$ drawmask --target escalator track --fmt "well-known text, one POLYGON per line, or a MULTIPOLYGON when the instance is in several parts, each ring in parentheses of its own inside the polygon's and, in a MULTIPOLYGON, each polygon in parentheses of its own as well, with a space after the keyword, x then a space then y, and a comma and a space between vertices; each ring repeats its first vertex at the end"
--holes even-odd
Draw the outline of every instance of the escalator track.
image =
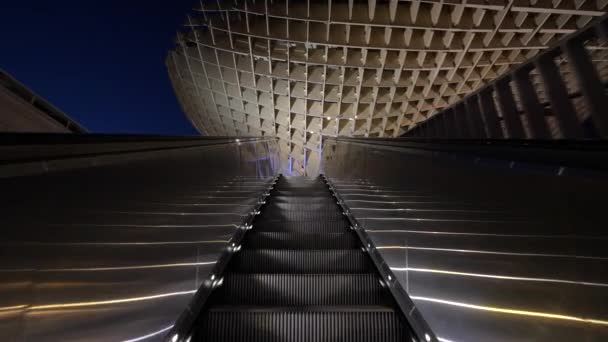
POLYGON ((234 254, 224 272, 221 285, 211 293, 199 318, 191 341, 224 341, 228 342, 247 341, 308 341, 312 342, 331 341, 415 341, 413 335, 390 292, 384 285, 371 259, 362 246, 358 237, 349 227, 349 223, 322 178, 290 178, 281 176, 242 242, 240 251, 234 254))

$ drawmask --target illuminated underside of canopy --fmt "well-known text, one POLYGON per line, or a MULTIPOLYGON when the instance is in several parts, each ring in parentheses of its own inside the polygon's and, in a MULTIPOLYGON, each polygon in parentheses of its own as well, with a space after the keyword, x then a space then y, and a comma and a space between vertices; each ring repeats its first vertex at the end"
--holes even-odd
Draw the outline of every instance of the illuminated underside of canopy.
POLYGON ((279 136, 283 173, 315 175, 319 172, 323 138, 329 136, 396 137, 518 64, 530 58, 559 38, 578 29, 605 12, 608 1, 539 0, 385 1, 236 1, 203 2, 188 18, 185 31, 179 34, 176 47, 167 58, 167 67, 180 104, 195 127, 205 136, 279 136))

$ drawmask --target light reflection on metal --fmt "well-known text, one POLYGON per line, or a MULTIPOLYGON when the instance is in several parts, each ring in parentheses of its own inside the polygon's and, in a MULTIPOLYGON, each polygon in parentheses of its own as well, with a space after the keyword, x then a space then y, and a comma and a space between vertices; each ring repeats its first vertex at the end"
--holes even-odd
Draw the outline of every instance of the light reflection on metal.
POLYGON ((32 306, 28 305, 16 305, 18 306, 0 308, 0 311, 17 310, 35 311, 40 310, 57 309, 81 307, 117 304, 151 300, 169 297, 188 295, 194 294, 197 290, 191 290, 189 291, 183 291, 159 294, 146 296, 111 299, 99 301, 79 302, 59 303, 40 305, 36 305, 32 306))
MULTIPOLYGON (((171 241, 149 242, 68 242, 40 242, 32 241, 20 242, 19 244, 27 245, 48 246, 85 246, 89 245, 102 246, 124 246, 147 245, 179 245, 202 244, 220 244, 227 243, 229 240, 203 240, 199 241, 171 241)), ((5 244, 0 244, 1 245, 16 245, 13 243, 7 243, 5 244)))
POLYGON ((146 204, 160 204, 170 206, 192 206, 197 207, 218 206, 224 206, 243 207, 250 207, 250 205, 249 204, 245 204, 217 203, 173 203, 153 202, 141 202, 139 203, 146 204))
POLYGON ((236 228, 239 226, 236 224, 205 224, 181 225, 169 224, 171 225, 163 224, 158 225, 144 224, 108 224, 86 223, 50 223, 47 225, 54 226, 79 226, 102 227, 118 227, 145 228, 195 228, 218 227, 229 227, 236 228))
POLYGON ((25 305, 12 305, 14 306, 0 307, 0 312, 9 311, 16 311, 25 309, 29 306, 25 305))
POLYGON ((416 307, 440 341, 490 341, 533 340, 568 341, 578 340, 601 341, 608 339, 607 320, 604 301, 608 285, 605 269, 608 259, 604 245, 608 237, 604 231, 605 214, 598 199, 608 192, 608 182, 605 177, 590 178, 565 175, 558 177, 503 168, 499 165, 486 166, 415 151, 394 147, 386 148, 362 139, 355 141, 327 139, 323 147, 325 175, 344 202, 363 230, 367 232, 377 250, 402 286, 415 301, 416 307), (391 191, 404 191, 424 197, 392 197, 391 191), (368 191, 382 188, 385 192, 368 191))
POLYGON ((352 196, 371 197, 393 198, 429 198, 433 196, 427 195, 410 195, 406 196, 392 195, 379 195, 360 193, 346 193, 342 196, 345 198, 352 196))
POLYGON ((354 193, 352 193, 348 192, 353 190, 342 190, 341 192, 343 196, 354 195, 356 195, 360 193, 395 193, 412 194, 416 195, 418 194, 426 196, 430 196, 427 194, 425 194, 419 191, 398 190, 394 190, 385 188, 386 189, 353 189, 359 191, 354 193))
MULTIPOLYGON (((506 221, 496 220, 470 219, 450 219, 428 218, 418 218, 396 217, 360 217, 359 220, 366 220, 389 221, 416 221, 425 222, 423 221, 430 222, 466 222, 491 223, 489 222, 496 223, 501 223, 506 221)), ((509 222, 517 223, 517 221, 511 221, 509 222)))
POLYGON ((471 205, 473 204, 467 203, 458 202, 438 201, 384 201, 364 200, 350 199, 349 202, 375 203, 384 204, 448 204, 446 203, 455 204, 464 204, 471 205))
POLYGON ((389 233, 425 234, 435 235, 476 236, 502 237, 521 238, 531 238, 564 239, 578 239, 587 240, 608 239, 608 236, 588 236, 566 235, 561 235, 557 234, 553 235, 531 234, 508 234, 486 233, 462 232, 436 231, 410 230, 388 229, 389 230, 381 229, 366 229, 370 234, 389 233))
POLYGON ((173 215, 178 216, 223 216, 230 215, 243 217, 248 216, 243 214, 226 212, 201 213, 191 212, 166 212, 154 211, 148 212, 126 211, 99 211, 95 213, 117 214, 138 215, 160 215, 169 216, 173 215))
MULTIPOLYGON (((4 256, 0 271, 5 282, 0 295, 0 310, 4 340, 78 340, 131 341, 156 340, 168 334, 170 324, 175 322, 214 267, 218 257, 244 222, 244 218, 257 204, 278 171, 277 141, 248 138, 239 145, 220 143, 182 150, 176 149, 141 160, 129 157, 101 167, 78 165, 78 157, 70 161, 70 170, 63 172, 49 172, 28 177, 4 177, 0 182, 3 195, 0 223, 4 228, 5 242, 0 244, 4 256)), ((85 144, 94 153, 99 145, 85 144)), ((75 144, 75 149, 86 152, 82 144, 75 144)), ((66 144, 61 151, 70 150, 71 144, 66 144)))
POLYGON ((46 269, 41 269, 36 271, 43 272, 72 272, 95 271, 104 271, 127 270, 134 270, 163 268, 184 267, 189 267, 207 265, 211 265, 215 264, 215 260, 211 262, 205 262, 183 263, 166 264, 150 265, 130 266, 112 267, 105 267, 83 268, 68 268, 46 269))
POLYGON ((123 342, 136 342, 145 340, 162 334, 168 331, 172 328, 173 328, 173 324, 169 326, 162 329, 149 334, 134 338, 122 341, 123 342))
POLYGON ((455 341, 440 337, 437 337, 437 339, 441 342, 455 342, 455 341))
POLYGON ((394 211, 398 212, 402 211, 409 212, 453 212, 474 213, 498 213, 501 211, 481 210, 455 209, 425 209, 403 208, 380 208, 358 207, 352 207, 349 209, 354 210, 377 211, 394 211))
POLYGON ((200 199, 251 199, 251 197, 243 196, 212 196, 192 195, 187 195, 189 196, 185 196, 185 198, 200 199))
POLYGON ((420 296, 410 296, 413 300, 430 302, 466 308, 470 309, 487 311, 499 313, 518 315, 552 319, 565 320, 591 324, 608 325, 608 321, 604 320, 589 318, 579 317, 567 315, 525 310, 479 305, 442 299, 420 296))
POLYGON ((436 251, 445 252, 468 253, 482 254, 501 255, 521 256, 540 257, 563 258, 583 259, 598 260, 608 260, 608 257, 587 256, 581 255, 556 254, 550 253, 532 253, 510 252, 493 251, 483 250, 452 249, 446 248, 420 247, 412 246, 379 246, 376 248, 380 250, 382 249, 386 250, 391 249, 414 250, 436 251))
POLYGON ((486 278, 506 280, 541 282, 562 283, 566 284, 590 286, 608 287, 608 284, 604 283, 579 281, 560 279, 545 278, 525 277, 498 275, 479 273, 460 272, 454 271, 423 268, 409 267, 403 268, 395 267, 391 267, 391 270, 402 272, 414 272, 429 273, 450 275, 472 277, 486 278))

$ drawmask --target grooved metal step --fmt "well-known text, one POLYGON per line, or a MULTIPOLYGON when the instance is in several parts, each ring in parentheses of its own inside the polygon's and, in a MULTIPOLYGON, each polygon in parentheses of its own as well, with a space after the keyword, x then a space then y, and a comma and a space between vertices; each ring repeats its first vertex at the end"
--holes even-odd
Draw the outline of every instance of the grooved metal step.
POLYGON ((337 311, 301 311, 296 308, 288 311, 254 311, 236 308, 222 308, 218 310, 212 310, 204 316, 199 334, 195 335, 193 341, 214 341, 235 342, 239 341, 260 342, 371 342, 395 342, 412 341, 412 337, 400 321, 398 315, 391 310, 337 311))
POLYGON ((327 197, 331 197, 331 195, 329 191, 311 191, 289 190, 274 190, 272 195, 281 196, 300 197, 304 198, 309 197, 319 197, 323 196, 327 197))
POLYGON ((337 213, 341 214, 342 212, 337 206, 333 205, 327 205, 327 203, 319 203, 314 201, 310 201, 310 203, 274 203, 266 204, 263 208, 264 212, 268 211, 273 212, 280 210, 281 211, 298 211, 311 212, 309 211, 320 212, 337 213))
POLYGON ((349 228, 349 224, 344 220, 333 220, 317 221, 313 220, 309 221, 293 221, 277 220, 265 218, 259 218, 254 221, 253 227, 254 225, 253 231, 260 232, 291 232, 314 233, 325 233, 327 232, 332 233, 347 232, 349 228))
POLYGON ((360 249, 360 244, 357 238, 351 232, 335 233, 312 233, 290 232, 260 232, 253 230, 246 234, 245 238, 242 243, 244 250, 253 249, 298 249, 302 250, 317 249, 360 249))
POLYGON ((311 196, 301 197, 287 196, 275 195, 273 192, 273 196, 266 199, 267 203, 294 203, 298 204, 307 203, 316 203, 314 204, 320 203, 325 204, 329 206, 334 206, 336 203, 336 199, 330 196, 325 195, 319 196, 311 196))
POLYGON ((384 286, 372 260, 362 247, 360 241, 325 183, 319 179, 291 178, 281 177, 275 185, 257 217, 241 242, 241 249, 233 254, 225 272, 207 300, 203 312, 198 318, 191 341, 262 342, 272 341, 319 342, 390 342, 413 341, 411 332, 404 317, 394 310, 395 302, 389 290, 384 286))
POLYGON ((343 220, 343 215, 340 211, 334 210, 321 210, 313 211, 315 210, 297 211, 278 210, 275 208, 268 208, 268 210, 263 210, 259 217, 260 220, 265 219, 281 220, 292 221, 298 221, 307 220, 311 221, 320 220, 343 220))
POLYGON ((375 274, 253 274, 229 273, 224 276, 223 283, 218 291, 216 304, 251 305, 311 306, 334 305, 366 305, 389 304, 388 294, 375 274))
POLYGON ((369 273, 374 271, 374 267, 370 259, 366 253, 360 250, 289 250, 283 249, 263 250, 260 249, 256 250, 243 250, 233 256, 232 266, 231 270, 234 272, 253 273, 369 273))

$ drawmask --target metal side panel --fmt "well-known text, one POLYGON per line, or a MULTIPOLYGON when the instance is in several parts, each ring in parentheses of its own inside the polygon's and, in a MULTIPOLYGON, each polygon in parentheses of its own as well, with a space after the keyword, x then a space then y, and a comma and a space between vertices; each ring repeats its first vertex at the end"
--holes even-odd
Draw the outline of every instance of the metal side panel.
POLYGON ((433 154, 339 140, 325 141, 324 158, 324 171, 349 214, 353 216, 371 239, 372 245, 386 262, 440 341, 603 341, 608 339, 608 252, 606 248, 604 197, 608 190, 607 178, 597 173, 589 174, 545 173, 549 168, 513 170, 504 162, 505 167, 485 167, 482 163, 438 156, 433 154))
POLYGON ((233 142, 160 152, 145 158, 123 159, 100 166, 81 165, 78 157, 68 160, 77 167, 58 168, 64 170, 33 175, 0 179, 0 224, 2 228, 0 256, 0 336, 6 341, 154 341, 164 337, 190 302, 194 294, 206 279, 240 225, 247 220, 277 173, 276 140, 233 142))

